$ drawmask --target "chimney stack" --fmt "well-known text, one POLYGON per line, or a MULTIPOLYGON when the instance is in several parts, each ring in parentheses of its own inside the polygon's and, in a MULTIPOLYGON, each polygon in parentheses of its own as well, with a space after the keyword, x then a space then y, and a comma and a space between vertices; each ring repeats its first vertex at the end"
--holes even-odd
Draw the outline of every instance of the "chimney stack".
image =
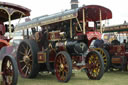
POLYGON ((78 0, 71 0, 71 9, 79 8, 78 7, 78 2, 79 4, 78 0))

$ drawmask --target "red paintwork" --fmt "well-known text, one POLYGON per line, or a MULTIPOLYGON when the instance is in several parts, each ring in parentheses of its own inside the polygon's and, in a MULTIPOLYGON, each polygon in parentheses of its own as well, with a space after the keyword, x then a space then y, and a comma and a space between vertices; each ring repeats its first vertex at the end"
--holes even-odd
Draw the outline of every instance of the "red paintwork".
MULTIPOLYGON (((88 46, 90 46, 90 45, 92 41, 92 40, 97 39, 101 39, 101 33, 97 31, 97 30, 96 26, 92 27, 90 27, 87 25, 89 24, 87 23, 91 21, 95 22, 96 21, 100 21, 100 10, 101 12, 101 20, 111 19, 112 17, 112 13, 110 9, 109 11, 109 9, 102 6, 94 5, 87 5, 89 6, 84 6, 79 10, 78 14, 78 18, 81 22, 83 19, 83 9, 87 9, 85 11, 85 21, 87 21, 89 21, 87 22, 86 22, 86 26, 85 31, 86 29, 86 34, 84 35, 87 35, 88 41, 88 46)), ((81 33, 76 34, 78 35, 81 33)))
POLYGON ((127 58, 128 61, 128 52, 125 52, 125 55, 127 58))
POLYGON ((96 39, 101 39, 101 33, 99 32, 93 31, 89 31, 91 32, 87 32, 87 35, 86 33, 88 40, 88 46, 90 46, 91 42, 96 39))
POLYGON ((5 46, 9 46, 9 43, 5 40, 0 39, 0 49, 5 46))
POLYGON ((50 62, 54 62, 55 61, 56 53, 54 49, 52 49, 49 54, 50 58, 49 56, 50 60, 49 58, 50 62))
POLYGON ((1 21, 0 26, 0 35, 4 35, 5 33, 5 27, 3 23, 1 21))
POLYGON ((125 56, 125 51, 126 53, 125 46, 124 44, 120 45, 110 45, 110 50, 109 51, 110 55, 121 56, 125 56))
POLYGON ((128 51, 127 53, 125 44, 120 44, 122 45, 109 45, 109 53, 112 58, 111 62, 112 60, 112 63, 119 63, 117 64, 121 63, 126 63, 124 64, 128 63, 128 51), (122 60, 122 56, 125 56, 127 60, 125 61, 127 62, 125 62, 122 60))
POLYGON ((100 11, 98 10, 101 10, 102 20, 111 19, 112 17, 112 13, 110 9, 109 11, 109 9, 102 6, 94 5, 87 5, 89 6, 84 6, 84 7, 80 9, 78 16, 78 18, 82 20, 82 15, 83 11, 82 13, 83 9, 83 8, 87 10, 87 12, 85 11, 86 16, 86 20, 89 21, 99 21, 100 19, 99 14, 100 16, 100 11))
POLYGON ((70 56, 72 57, 72 61, 74 61, 78 63, 82 61, 82 56, 70 56))

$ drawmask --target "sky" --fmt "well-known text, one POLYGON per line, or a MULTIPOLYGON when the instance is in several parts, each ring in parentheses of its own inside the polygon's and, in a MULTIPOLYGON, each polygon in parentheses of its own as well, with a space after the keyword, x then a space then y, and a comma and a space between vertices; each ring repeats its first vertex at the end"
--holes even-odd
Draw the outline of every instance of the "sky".
MULTIPOLYGON (((3 0, 0 0, 0 1, 13 3, 16 4, 27 7, 28 8, 32 10, 31 13, 30 19, 31 18, 32 18, 40 16, 45 15, 49 14, 48 15, 59 12, 63 11, 67 9, 68 9, 72 8, 70 6, 70 1, 72 0, 5 0, 7 1, 3 0)), ((110 21, 109 19, 109 23, 110 25, 123 24, 123 23, 125 19, 127 23, 128 21, 128 5, 127 7, 128 0, 78 0, 79 2, 79 6, 82 6, 83 4, 86 5, 100 5, 110 9, 111 10, 113 14, 113 17, 110 21)))

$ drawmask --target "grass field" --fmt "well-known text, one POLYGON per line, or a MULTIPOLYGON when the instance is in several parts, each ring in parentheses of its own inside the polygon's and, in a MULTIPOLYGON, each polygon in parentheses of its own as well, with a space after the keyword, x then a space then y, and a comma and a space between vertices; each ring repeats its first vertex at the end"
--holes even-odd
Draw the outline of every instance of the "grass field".
MULTIPOLYGON (((78 71, 74 71, 75 75, 76 76, 72 76, 71 79, 68 83, 62 83, 58 82, 55 76, 56 75, 52 75, 47 73, 38 73, 40 74, 36 77, 38 78, 32 79, 24 79, 19 76, 18 83, 17 85, 128 85, 128 72, 118 72, 120 71, 114 72, 109 72, 105 73, 101 80, 89 80, 85 72, 78 71)), ((0 75, 0 79, 1 81, 1 77, 0 75)))
POLYGON ((128 72, 109 72, 105 73, 102 79, 100 80, 89 80, 86 74, 84 73, 86 72, 82 72, 78 71, 79 72, 75 72, 75 76, 72 76, 71 80, 67 83, 61 83, 57 81, 55 76, 47 73, 43 73, 39 74, 37 78, 33 79, 24 79, 20 77, 19 78, 18 85, 128 85, 128 72))

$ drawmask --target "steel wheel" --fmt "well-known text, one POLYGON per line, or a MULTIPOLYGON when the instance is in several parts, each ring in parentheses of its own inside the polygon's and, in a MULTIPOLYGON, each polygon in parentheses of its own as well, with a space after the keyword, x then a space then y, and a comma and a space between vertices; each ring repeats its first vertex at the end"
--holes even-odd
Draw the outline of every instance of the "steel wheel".
POLYGON ((63 52, 59 52, 56 57, 55 62, 55 66, 56 78, 59 80, 57 81, 64 82, 68 82, 70 80, 72 72, 72 62, 70 56, 67 52, 61 51, 63 52))
POLYGON ((101 54, 104 61, 104 71, 107 72, 109 68, 110 64, 110 57, 108 52, 106 52, 108 51, 102 48, 95 48, 95 50, 96 50, 101 54))
POLYGON ((100 53, 96 51, 92 51, 90 52, 89 52, 86 58, 86 63, 88 66, 87 71, 86 69, 87 75, 90 79, 98 80, 101 79, 102 75, 103 77, 104 71, 104 62, 102 57, 100 53))
POLYGON ((22 77, 27 78, 33 78, 37 76, 38 72, 38 67, 37 56, 38 48, 36 47, 38 47, 35 41, 31 40, 25 40, 21 42, 18 49, 17 54, 17 58, 18 68, 20 73, 22 77))
POLYGON ((2 73, 3 81, 4 85, 16 85, 17 84, 18 76, 18 70, 16 61, 14 57, 10 56, 7 56, 3 59, 2 64, 2 69, 3 75, 2 73))

